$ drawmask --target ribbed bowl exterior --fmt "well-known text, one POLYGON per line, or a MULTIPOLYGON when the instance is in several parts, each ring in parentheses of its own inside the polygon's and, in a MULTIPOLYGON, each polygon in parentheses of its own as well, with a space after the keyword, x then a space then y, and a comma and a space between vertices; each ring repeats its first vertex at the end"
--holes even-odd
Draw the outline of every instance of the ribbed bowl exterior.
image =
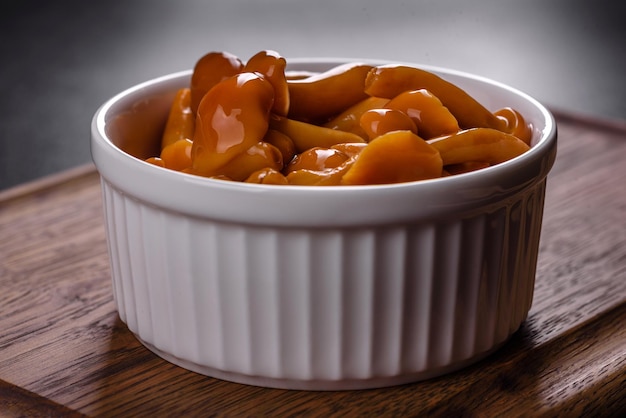
POLYGON ((282 388, 326 390, 351 389, 386 386, 433 377, 477 361, 505 342, 528 315, 533 293, 545 189, 545 179, 480 212, 462 213, 455 217, 421 222, 340 228, 308 228, 257 226, 188 216, 151 205, 126 194, 103 178, 102 187, 115 299, 121 318, 144 344, 171 362, 204 374, 233 381, 282 388))

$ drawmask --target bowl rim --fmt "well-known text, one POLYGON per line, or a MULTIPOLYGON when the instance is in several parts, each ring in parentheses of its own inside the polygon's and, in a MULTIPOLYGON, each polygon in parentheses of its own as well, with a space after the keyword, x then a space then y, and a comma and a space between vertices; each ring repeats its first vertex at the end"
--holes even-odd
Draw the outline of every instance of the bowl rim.
MULTIPOLYGON (((159 76, 137 84, 118 93, 103 103, 93 116, 91 127, 91 146, 93 160, 102 177, 116 176, 104 164, 103 158, 113 159, 138 173, 153 177, 154 181, 177 182, 197 190, 204 188, 228 194, 251 194, 279 199, 290 195, 292 199, 314 199, 319 198, 349 200, 348 206, 370 201, 373 191, 382 198, 406 194, 424 193, 428 195, 440 195, 435 189, 451 189, 459 192, 465 188, 470 189, 470 194, 493 201, 499 199, 504 195, 514 193, 546 177, 554 161, 554 154, 548 162, 541 163, 551 151, 556 152, 557 125, 552 113, 535 98, 513 87, 485 77, 462 71, 442 67, 397 61, 350 58, 333 58, 317 57, 313 58, 287 58, 288 70, 309 66, 332 66, 349 62, 362 62, 374 65, 399 64, 422 68, 443 77, 450 76, 465 78, 501 89, 527 102, 539 112, 545 125, 541 128, 540 136, 529 150, 523 154, 500 164, 468 173, 432 179, 392 184, 329 186, 267 185, 213 179, 179 172, 154 165, 131 155, 118 148, 106 134, 105 128, 112 109, 122 101, 134 96, 138 97, 165 84, 188 79, 193 71, 189 69, 159 76), (489 191, 483 190, 487 184, 497 185, 512 172, 527 170, 529 163, 542 168, 534 175, 528 175, 516 185, 509 184, 492 187, 489 191)), ((174 210, 180 210, 179 206, 167 203, 164 198, 155 203, 148 192, 139 191, 137 197, 155 204, 163 204, 174 210)), ((126 187, 119 181, 112 180, 121 190, 126 187)), ((192 213, 203 217, 203 212, 196 209, 192 213)), ((135 190, 126 190, 134 195, 135 190)))

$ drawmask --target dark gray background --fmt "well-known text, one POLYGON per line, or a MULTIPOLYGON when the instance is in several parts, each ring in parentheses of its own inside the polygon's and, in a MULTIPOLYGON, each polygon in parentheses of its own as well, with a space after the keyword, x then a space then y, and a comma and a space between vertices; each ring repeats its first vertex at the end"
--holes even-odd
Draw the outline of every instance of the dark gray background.
POLYGON ((621 1, 541 0, 454 0, 342 0, 227 0, 223 1, 107 0, 71 0, 61 1, 3 0, 0 10, 0 190, 91 161, 89 142, 89 128, 92 115, 103 101, 133 84, 171 72, 192 68, 197 58, 210 50, 227 50, 245 59, 262 49, 274 49, 286 57, 337 57, 390 59, 442 66, 480 74, 524 90, 549 106, 598 117, 626 120, 626 28, 626 3, 621 1))

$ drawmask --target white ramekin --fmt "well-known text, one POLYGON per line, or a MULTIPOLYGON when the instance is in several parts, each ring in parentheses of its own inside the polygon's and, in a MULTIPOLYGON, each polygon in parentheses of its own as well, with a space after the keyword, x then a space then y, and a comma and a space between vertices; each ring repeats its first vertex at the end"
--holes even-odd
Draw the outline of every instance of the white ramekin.
MULTIPOLYGON (((508 106, 518 109, 534 127, 533 147, 526 154, 494 167, 462 175, 405 184, 344 187, 269 186, 214 180, 167 170, 144 162, 159 137, 175 90, 189 84, 190 71, 169 75, 134 86, 107 101, 94 116, 91 136, 92 154, 101 178, 114 296, 120 317, 143 344, 168 361, 203 374, 235 382, 290 389, 335 390, 370 388, 401 384, 441 375, 475 362, 497 349, 516 331, 527 316, 532 300, 547 176, 556 155, 556 124, 550 112, 534 99, 517 90, 480 77, 444 69, 422 66, 457 84, 492 110, 508 106)), ((290 61, 289 69, 319 71, 350 60, 306 59, 290 61)))

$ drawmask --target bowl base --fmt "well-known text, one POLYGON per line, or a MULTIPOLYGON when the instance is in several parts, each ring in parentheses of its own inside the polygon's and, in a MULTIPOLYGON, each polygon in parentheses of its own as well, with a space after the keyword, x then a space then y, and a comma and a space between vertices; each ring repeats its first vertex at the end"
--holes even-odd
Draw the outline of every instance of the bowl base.
POLYGON ((468 359, 445 366, 414 373, 409 373, 397 376, 377 377, 366 379, 323 380, 319 379, 304 380, 258 376, 226 371, 195 363, 175 356, 157 348, 153 345, 143 340, 135 334, 136 338, 148 349, 163 359, 175 365, 202 375, 230 382, 268 388, 292 390, 321 391, 338 391, 371 389, 395 386, 426 380, 457 371, 478 362, 498 350, 508 339, 487 351, 478 354, 468 359))

